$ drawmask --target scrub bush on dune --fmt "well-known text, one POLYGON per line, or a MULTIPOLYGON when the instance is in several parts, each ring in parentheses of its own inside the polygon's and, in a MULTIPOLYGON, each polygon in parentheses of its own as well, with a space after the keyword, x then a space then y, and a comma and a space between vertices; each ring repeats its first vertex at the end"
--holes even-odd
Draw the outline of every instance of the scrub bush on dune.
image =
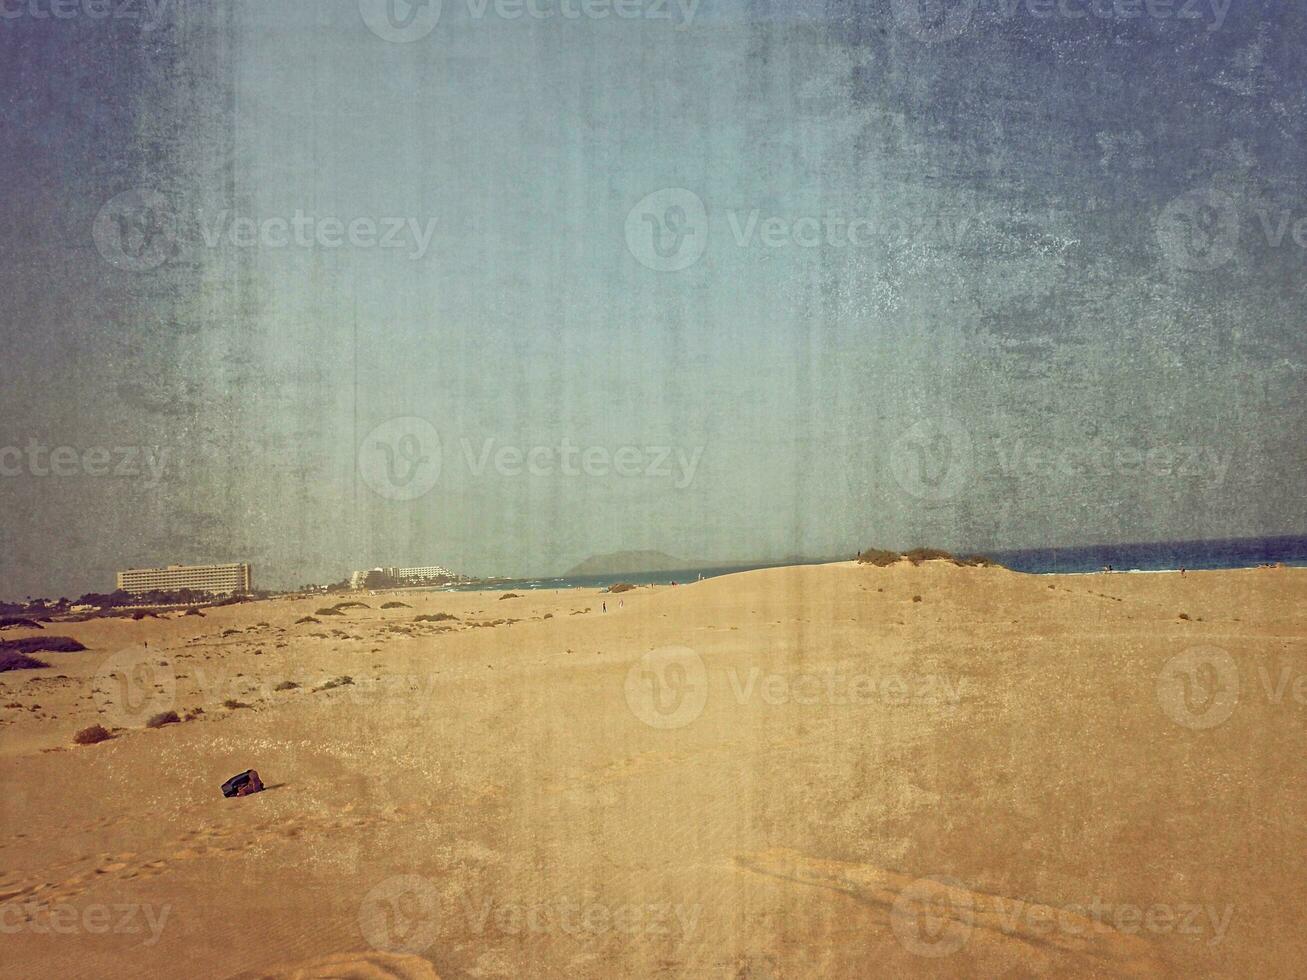
POLYGON ((114 737, 107 729, 100 725, 96 724, 78 731, 73 738, 74 744, 89 745, 108 740, 114 737))

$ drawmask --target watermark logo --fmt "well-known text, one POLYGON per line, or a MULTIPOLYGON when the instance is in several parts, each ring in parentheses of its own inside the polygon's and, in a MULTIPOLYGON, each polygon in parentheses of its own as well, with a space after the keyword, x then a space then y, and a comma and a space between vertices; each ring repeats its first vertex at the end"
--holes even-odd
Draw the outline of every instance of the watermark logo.
POLYGON ((485 438, 478 449, 466 438, 460 440, 462 460, 473 477, 481 478, 490 467, 500 477, 513 478, 525 475, 536 477, 555 475, 572 478, 581 476, 599 478, 613 475, 624 478, 671 479, 676 490, 685 489, 692 483, 705 446, 623 445, 613 449, 602 445, 579 446, 564 437, 558 445, 498 445, 494 438, 485 438))
POLYGON ((707 210, 701 198, 692 191, 682 188, 664 188, 641 199, 628 213, 625 225, 625 236, 628 249, 634 258, 649 269, 661 272, 671 272, 683 270, 696 263, 705 252, 708 242, 708 225, 707 210))
POLYGON ((425 951, 436 941, 439 916, 439 896, 433 883, 420 875, 410 874, 390 877, 370 890, 360 906, 359 923, 364 939, 374 948, 384 952, 416 955, 425 951))
POLYGON ((84 449, 65 445, 49 447, 35 438, 29 438, 25 447, 0 445, 0 477, 9 478, 21 476, 67 478, 79 477, 144 478, 143 487, 150 490, 161 483, 173 446, 91 446, 84 449))
POLYGON ((490 896, 475 899, 466 894, 461 900, 469 929, 475 936, 490 932, 506 935, 566 935, 586 939, 611 933, 633 936, 677 936, 687 939, 693 936, 702 913, 702 906, 665 903, 628 903, 612 904, 591 899, 577 900, 565 895, 537 902, 499 901, 490 896))
POLYGON ((1008 478, 1030 476, 1042 479, 1076 479, 1092 474, 1133 479, 1151 478, 1201 481, 1212 488, 1223 484, 1233 460, 1233 450, 1209 446, 1163 443, 1147 446, 1125 444, 1118 445, 1096 440, 1077 445, 1051 445, 1027 444, 1023 438, 1006 443, 995 439, 994 448, 1001 474, 1008 478))
POLYGON ((1157 679, 1156 695, 1163 712, 1174 722, 1184 727, 1199 730, 1211 729, 1222 724, 1229 719, 1236 707, 1240 696, 1240 680, 1237 665, 1228 651, 1213 647, 1195 647, 1178 654, 1167 661, 1157 679))
POLYGON ((856 672, 846 673, 841 669, 790 674, 765 672, 754 665, 745 674, 733 667, 726 669, 727 677, 737 703, 743 705, 757 700, 769 706, 800 705, 893 707, 911 705, 946 708, 955 708, 962 702, 967 678, 931 674, 911 676, 897 674, 877 675, 856 672))
POLYGON ((974 924, 974 901, 972 893, 959 881, 945 876, 935 876, 916 880, 901 891, 893 903, 890 917, 892 930, 901 946, 915 955, 934 958, 948 956, 962 949, 969 940, 974 924))
POLYGON ((892 8, 895 21, 900 28, 919 40, 931 44, 956 39, 966 32, 972 21, 977 7, 977 0, 892 0, 892 8))
POLYGON ((1164 256, 1171 265, 1182 270, 1197 272, 1211 272, 1227 264, 1234 256, 1240 234, 1240 221, 1237 206, 1231 197, 1213 189, 1202 189, 1190 192, 1175 199, 1163 209, 1156 222, 1156 235, 1164 256))
POLYGON ((279 250, 297 248, 402 250, 407 258, 418 262, 426 256, 434 236, 437 220, 398 216, 358 216, 347 219, 309 214, 297 208, 292 215, 256 218, 245 215, 234 215, 230 209, 222 209, 210 218, 203 212, 199 218, 199 231, 204 247, 215 249, 225 244, 238 248, 255 248, 263 250, 279 250))
POLYGON ((93 222, 91 237, 104 260, 123 271, 141 272, 156 268, 172 257, 177 250, 178 219, 169 202, 161 192, 145 189, 133 189, 118 194, 104 204, 93 222))
POLYGON ((34 898, 23 901, 8 901, 0 904, 0 934, 11 935, 25 931, 41 935, 127 935, 138 936, 148 933, 141 941, 141 946, 150 947, 158 944, 173 906, 166 903, 160 906, 136 903, 94 903, 81 907, 68 902, 48 902, 34 898))
POLYGON ((697 719, 705 708, 708 696, 707 669, 701 656, 689 648, 681 646, 667 646, 647 652, 628 670, 625 681, 625 696, 629 708, 636 718, 654 728, 667 730, 685 727, 697 719))
POLYGON ((1209 947, 1221 944, 1228 933, 1235 912, 1234 905, 1205 902, 1157 903, 1147 906, 1105 901, 1097 895, 1084 902, 1055 906, 973 892, 951 877, 930 877, 915 881, 898 895, 891 909, 891 928, 902 946, 915 955, 937 959, 957 953, 969 942, 977 925, 1033 945, 1046 946, 1049 950, 1080 954, 1098 945, 1104 951, 1115 949, 1122 954, 1147 948, 1129 938, 1143 934, 1181 937, 1188 940, 1204 940, 1209 947))
POLYGON ((1221 30, 1234 0, 993 0, 982 7, 977 0, 891 0, 894 19, 899 28, 924 43, 931 44, 954 40, 969 30, 980 14, 992 23, 1010 23, 1020 17, 1044 22, 1059 21, 1085 22, 1091 20, 1124 23, 1144 19, 1205 24, 1208 32, 1221 30))
POLYGON ((910 220, 897 216, 879 217, 867 215, 852 217, 833 210, 817 215, 801 215, 797 217, 781 214, 764 215, 759 208, 746 212, 727 210, 726 215, 734 243, 741 248, 763 247, 773 249, 790 247, 843 249, 881 246, 885 248, 906 250, 917 245, 961 248, 971 226, 971 218, 941 213, 916 215, 910 220))
POLYGON ((358 451, 358 467, 360 475, 367 486, 384 499, 396 501, 410 501, 422 497, 434 487, 440 475, 442 452, 438 431, 427 420, 417 417, 400 417, 386 421, 371 430, 360 444, 358 451))
POLYGON ((160 660, 158 651, 153 653, 143 646, 133 646, 113 654, 104 661, 96 672, 92 688, 97 706, 112 724, 118 727, 132 727, 144 724, 152 715, 173 709, 176 702, 176 678, 172 667, 160 660))
POLYGON ((73 19, 83 17, 93 20, 139 21, 142 30, 151 31, 161 26, 169 0, 3 0, 0 4, 0 21, 13 21, 23 18, 40 21, 73 19))
POLYGON ((889 468, 895 480, 903 490, 915 498, 928 501, 941 501, 953 499, 968 481, 972 468, 972 442, 966 429, 952 419, 921 420, 907 430, 892 443, 889 452, 889 468))
POLYGON ((372 32, 383 40, 395 43, 409 43, 420 40, 430 34, 438 23, 442 10, 442 0, 359 0, 359 8, 363 21, 372 32))

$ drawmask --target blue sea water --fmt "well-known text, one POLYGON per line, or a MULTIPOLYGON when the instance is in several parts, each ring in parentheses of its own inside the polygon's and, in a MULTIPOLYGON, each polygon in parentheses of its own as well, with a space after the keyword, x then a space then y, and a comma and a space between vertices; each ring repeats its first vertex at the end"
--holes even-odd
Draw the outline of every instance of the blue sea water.
POLYGON ((1013 570, 1037 574, 1056 573, 1095 572, 1109 565, 1117 571, 1156 571, 1186 569, 1220 569, 1254 567, 1265 564, 1307 565, 1307 537, 1297 536, 1197 541, 1180 541, 1117 545, 1105 545, 990 552, 989 557, 1013 570))
POLYGON ((601 589, 620 582, 636 585, 665 585, 673 583, 684 584, 693 582, 700 578, 708 578, 761 568, 779 567, 777 563, 732 565, 714 567, 654 572, 630 572, 613 575, 546 578, 537 578, 473 582, 444 587, 448 591, 470 591, 501 588, 506 591, 520 591, 538 589, 601 589))
MULTIPOLYGON (((1153 571, 1240 568, 1279 563, 1307 567, 1307 536, 1285 536, 1260 538, 1089 546, 985 552, 987 556, 1012 570, 1035 574, 1098 572, 1109 564, 1117 571, 1153 571)), ((537 589, 601 589, 621 581, 636 585, 684 583, 738 572, 781 566, 773 562, 659 572, 623 573, 618 575, 520 579, 473 582, 445 588, 452 591, 495 589, 518 591, 537 589)))

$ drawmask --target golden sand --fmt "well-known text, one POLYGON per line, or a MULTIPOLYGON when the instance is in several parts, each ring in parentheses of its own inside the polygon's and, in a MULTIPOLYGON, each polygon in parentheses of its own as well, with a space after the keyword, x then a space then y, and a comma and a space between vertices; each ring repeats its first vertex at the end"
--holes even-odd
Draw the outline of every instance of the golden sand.
POLYGON ((593 592, 384 594, 314 624, 295 621, 341 598, 252 602, 187 617, 46 625, 89 646, 87 653, 38 654, 51 669, 0 673, 1 973, 16 977, 515 977, 1224 976, 1295 976, 1307 960, 1307 784, 1300 773, 1307 743, 1307 571, 1284 569, 1153 575, 1036 576, 934 563, 877 568, 847 564, 765 570, 605 598, 593 592), (219 784, 248 767, 258 769, 267 792, 225 800, 219 784), (74 747, 73 732, 97 722, 116 731, 111 741, 74 747), (149 730, 148 717, 168 709, 192 720, 149 730))

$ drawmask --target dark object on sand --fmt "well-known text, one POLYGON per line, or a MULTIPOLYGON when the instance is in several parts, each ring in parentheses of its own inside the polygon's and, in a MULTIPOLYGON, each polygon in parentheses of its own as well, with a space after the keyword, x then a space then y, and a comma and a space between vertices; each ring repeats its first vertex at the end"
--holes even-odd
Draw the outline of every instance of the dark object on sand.
POLYGON ((50 664, 35 658, 19 653, 0 652, 0 673, 12 670, 49 668, 50 664))
POLYGON ((256 770, 251 769, 234 776, 221 786, 224 797, 241 797, 262 791, 264 787, 256 770))
POLYGON ((101 725, 96 724, 78 731, 73 738, 74 743, 81 745, 95 744, 115 737, 101 725))
POLYGON ((39 622, 30 619, 19 617, 0 617, 0 630, 12 628, 26 628, 40 630, 44 628, 39 622))
POLYGON ((62 636, 42 636, 0 641, 0 653, 13 653, 28 654, 41 651, 60 652, 76 652, 88 649, 78 641, 70 637, 62 636))

